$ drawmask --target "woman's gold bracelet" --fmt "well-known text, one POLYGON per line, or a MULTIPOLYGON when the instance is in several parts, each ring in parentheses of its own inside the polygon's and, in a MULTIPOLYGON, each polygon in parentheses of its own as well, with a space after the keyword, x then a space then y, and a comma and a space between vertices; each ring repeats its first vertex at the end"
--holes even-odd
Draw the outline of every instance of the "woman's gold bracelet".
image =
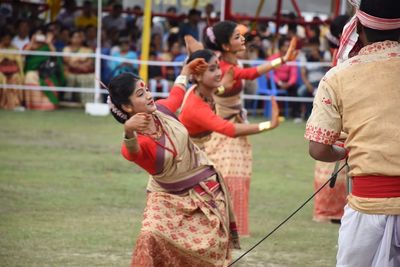
POLYGON ((266 122, 262 122, 258 124, 259 131, 262 132, 260 131, 265 131, 271 128, 271 122, 269 121, 264 121, 266 122))

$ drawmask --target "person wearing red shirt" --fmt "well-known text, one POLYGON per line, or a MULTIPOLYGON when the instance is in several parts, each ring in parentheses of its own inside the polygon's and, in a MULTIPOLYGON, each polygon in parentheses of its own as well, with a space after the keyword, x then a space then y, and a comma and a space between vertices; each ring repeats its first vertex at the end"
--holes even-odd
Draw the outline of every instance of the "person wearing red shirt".
MULTIPOLYGON (((267 62, 258 66, 249 68, 241 68, 238 64, 238 53, 245 51, 245 39, 243 35, 248 28, 231 21, 222 21, 206 29, 205 40, 205 44, 206 48, 217 51, 221 54, 220 59, 220 66, 223 77, 227 74, 229 70, 233 70, 233 78, 234 82, 233 86, 225 88, 225 91, 214 96, 216 114, 221 117, 234 123, 241 124, 247 123, 246 112, 242 106, 242 100, 240 95, 243 88, 243 81, 248 79, 252 80, 276 68, 285 62, 296 58, 297 54, 295 50, 296 42, 294 38, 286 55, 271 62, 267 62)), ((251 146, 246 136, 242 136, 235 138, 217 133, 213 133, 210 141, 205 143, 205 150, 207 154, 218 167, 228 185, 232 196, 235 213, 238 221, 239 233, 244 236, 249 236, 248 221, 248 198, 252 165, 252 151, 251 146)))
POLYGON ((112 114, 116 120, 124 125, 124 132, 125 136, 121 151, 124 157, 140 166, 150 174, 147 189, 147 201, 143 216, 142 227, 136 242, 131 266, 227 266, 231 260, 230 248, 240 248, 228 191, 220 174, 203 151, 193 144, 184 125, 178 120, 174 114, 181 105, 185 92, 188 75, 204 71, 207 66, 203 59, 197 59, 184 66, 174 85, 168 98, 154 102, 150 91, 144 81, 139 77, 131 73, 123 73, 116 77, 110 82, 108 103, 112 114))
POLYGON ((231 137, 235 137, 256 134, 275 128, 279 125, 279 111, 278 106, 275 100, 272 101, 273 105, 273 112, 272 121, 268 121, 257 124, 250 124, 236 123, 222 118, 215 114, 213 96, 217 88, 221 86, 221 80, 222 74, 218 59, 214 52, 207 49, 195 51, 189 58, 187 62, 191 62, 196 59, 201 58, 205 60, 208 64, 207 70, 203 73, 198 73, 193 76, 193 80, 195 84, 188 91, 183 104, 181 108, 181 112, 179 116, 180 121, 184 124, 188 131, 191 138, 195 144, 204 149, 204 143, 210 139, 212 131, 231 137))
MULTIPOLYGON (((298 67, 293 65, 287 65, 285 64, 278 67, 274 70, 274 80, 278 88, 287 91, 288 96, 297 96, 297 87, 298 71, 298 67)), ((272 61, 285 55, 289 47, 290 43, 290 39, 286 37, 281 37, 278 42, 279 52, 276 53, 270 56, 267 60, 272 61)), ((290 102, 289 104, 291 107, 291 115, 294 119, 300 117, 300 105, 296 102, 290 102)))

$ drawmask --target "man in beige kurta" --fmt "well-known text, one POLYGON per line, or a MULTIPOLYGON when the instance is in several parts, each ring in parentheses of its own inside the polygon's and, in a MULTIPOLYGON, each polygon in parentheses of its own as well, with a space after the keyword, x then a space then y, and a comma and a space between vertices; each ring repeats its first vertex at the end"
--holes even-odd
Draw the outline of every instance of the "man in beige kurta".
MULTIPOLYGON (((364 46, 357 55, 330 70, 320 82, 311 115, 307 123, 305 136, 310 142, 310 153, 313 158, 323 161, 332 162, 346 157, 346 150, 348 150, 348 160, 352 182, 352 191, 349 196, 339 233, 339 248, 337 258, 337 266, 400 266, 400 70, 400 13, 392 22, 392 35, 386 35, 386 39, 378 40, 383 35, 375 34, 378 30, 367 33, 365 29, 379 24, 379 18, 389 18, 375 13, 370 7, 373 2, 377 3, 377 0, 363 0, 360 7, 358 29, 359 37, 364 46), (342 131, 348 134, 344 148, 334 145, 342 131), (375 16, 373 24, 364 23, 365 14, 375 16)), ((383 10, 400 10, 399 1, 381 0, 378 4, 386 6, 383 10)))

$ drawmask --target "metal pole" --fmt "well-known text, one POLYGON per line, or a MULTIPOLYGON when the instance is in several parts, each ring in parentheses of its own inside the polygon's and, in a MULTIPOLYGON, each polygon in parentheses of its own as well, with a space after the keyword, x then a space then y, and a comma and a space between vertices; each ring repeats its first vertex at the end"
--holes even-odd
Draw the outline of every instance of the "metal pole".
POLYGON ((340 11, 339 15, 345 15, 347 10, 347 0, 342 0, 340 4, 340 11))
POLYGON ((96 48, 95 67, 95 76, 97 79, 95 79, 95 88, 94 103, 100 103, 101 101, 100 86, 99 79, 101 79, 101 36, 102 8, 102 0, 98 0, 97 19, 98 19, 97 26, 97 44, 96 48))
POLYGON ((278 0, 277 2, 276 15, 276 22, 275 20, 276 26, 276 30, 275 34, 276 36, 279 32, 279 28, 281 23, 281 12, 282 4, 282 0, 278 0))
MULTIPOLYGON (((152 0, 145 0, 144 14, 142 36, 141 58, 143 61, 147 61, 149 59, 150 45, 151 25, 152 13, 151 15, 152 9, 152 0)), ((140 67, 140 76, 147 84, 148 80, 148 67, 147 63, 145 64, 142 63, 140 67)))
POLYGON ((224 21, 225 19, 225 0, 221 0, 220 11, 220 21, 224 21))

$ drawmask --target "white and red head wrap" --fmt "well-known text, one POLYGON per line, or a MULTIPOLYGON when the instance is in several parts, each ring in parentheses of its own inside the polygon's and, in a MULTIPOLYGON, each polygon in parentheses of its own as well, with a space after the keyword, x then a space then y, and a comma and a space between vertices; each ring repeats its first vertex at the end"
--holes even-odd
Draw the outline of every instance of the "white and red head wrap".
POLYGON ((359 22, 364 26, 372 29, 379 30, 391 30, 400 28, 400 18, 393 19, 381 18, 370 15, 358 9, 360 5, 360 0, 349 0, 350 4, 352 4, 357 10, 355 14, 345 26, 343 30, 342 35, 340 41, 340 46, 337 53, 336 58, 338 63, 342 62, 349 58, 350 53, 356 45, 358 39, 357 26, 357 22, 359 22))

